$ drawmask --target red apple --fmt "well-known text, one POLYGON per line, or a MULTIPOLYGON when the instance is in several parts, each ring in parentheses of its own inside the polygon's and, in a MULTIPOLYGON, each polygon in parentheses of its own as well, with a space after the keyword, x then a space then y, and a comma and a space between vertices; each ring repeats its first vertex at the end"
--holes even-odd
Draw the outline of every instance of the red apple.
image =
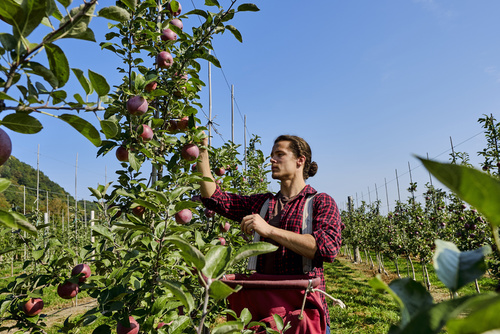
POLYGON ((26 315, 29 316, 34 316, 38 314, 42 311, 44 304, 42 299, 40 298, 30 298, 23 306, 23 310, 26 315))
POLYGON ((189 123, 189 117, 182 117, 177 123, 177 127, 179 131, 183 131, 188 127, 189 123))
POLYGON ((3 129, 0 129, 0 165, 2 165, 7 161, 11 154, 12 150, 12 143, 9 136, 7 134, 3 129))
POLYGON ((192 218, 192 211, 188 209, 183 209, 175 214, 175 219, 177 223, 182 224, 186 224, 190 222, 192 218))
POLYGON ((139 325, 137 321, 131 316, 129 316, 129 319, 130 327, 127 327, 120 322, 117 323, 117 334, 137 334, 139 331, 140 326, 139 325))
POLYGON ((153 133, 152 129, 148 125, 144 124, 137 126, 137 132, 140 133, 140 137, 141 137, 143 141, 148 141, 152 139, 153 137, 153 133), (142 131, 141 129, 142 126, 142 131))
POLYGON ((215 174, 218 176, 223 176, 225 173, 225 169, 222 167, 218 168, 215 169, 215 174))
POLYGON ((178 128, 177 121, 173 119, 171 120, 169 120, 166 129, 167 132, 173 134, 177 132, 178 130, 178 128))
POLYGON ((136 216, 138 217, 142 217, 143 213, 144 215, 145 209, 143 206, 136 206, 136 207, 132 209, 132 213, 136 216))
POLYGON ((160 68, 169 68, 173 63, 173 59, 172 55, 168 52, 167 51, 163 51, 159 53, 157 57, 157 63, 160 68))
POLYGON ((83 276, 79 277, 79 282, 83 282, 86 281, 87 278, 91 276, 91 271, 90 267, 86 264, 77 264, 72 270, 71 274, 72 276, 76 276, 81 273, 85 274, 83 276))
POLYGON ((192 172, 196 172, 197 170, 197 164, 196 163, 191 166, 191 170, 192 172))
POLYGON ((146 99, 144 97, 140 96, 133 96, 128 100, 126 105, 127 109, 130 114, 139 116, 142 115, 147 112, 148 108, 148 103, 146 99))
POLYGON ((214 211, 207 208, 207 209, 204 210, 204 213, 207 218, 210 218, 214 216, 215 214, 215 212, 214 211))
POLYGON ((181 154, 182 158, 188 161, 193 161, 197 159, 199 155, 199 149, 197 145, 193 144, 186 144, 182 149, 181 154))
POLYGON ((162 35, 160 36, 161 40, 166 41, 172 40, 171 41, 178 39, 177 38, 177 34, 173 31, 171 29, 167 28, 162 30, 162 35))
POLYGON ((219 240, 222 246, 225 246, 226 245, 226 241, 225 238, 221 237, 219 237, 219 240))
POLYGON ((71 299, 75 297, 78 293, 79 292, 79 288, 77 283, 73 283, 69 281, 67 281, 64 283, 59 285, 57 289, 57 292, 60 297, 66 299, 71 299))
POLYGON ((128 149, 123 146, 121 146, 117 148, 116 152, 116 156, 118 160, 124 162, 128 162, 129 160, 129 154, 128 149))
POLYGON ((156 89, 157 87, 157 83, 158 82, 154 81, 149 83, 145 86, 145 91, 150 92, 156 89))
POLYGON ((228 232, 230 228, 230 224, 229 222, 225 222, 225 224, 220 226, 221 233, 222 232, 228 232))
POLYGON ((171 8, 170 3, 169 3, 167 7, 169 11, 170 11, 173 16, 178 16, 180 15, 182 11, 182 7, 180 3, 178 1, 178 8, 176 12, 173 12, 171 8))
POLYGON ((183 24, 181 20, 177 18, 175 18, 173 19, 168 23, 175 26, 182 30, 183 30, 183 24))

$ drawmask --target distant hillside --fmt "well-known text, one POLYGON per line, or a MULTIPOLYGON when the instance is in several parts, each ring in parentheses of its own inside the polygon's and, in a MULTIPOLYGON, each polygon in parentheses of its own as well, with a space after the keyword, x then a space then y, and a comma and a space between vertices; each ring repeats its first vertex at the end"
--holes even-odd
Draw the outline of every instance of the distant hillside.
MULTIPOLYGON (((25 209, 27 213, 35 211, 36 206, 37 173, 36 169, 12 156, 11 156, 4 165, 0 166, 0 177, 8 179, 12 182, 11 186, 5 191, 0 194, 0 208, 5 209, 13 209, 21 213, 25 209)), ((55 182, 51 180, 40 170, 39 177, 39 210, 43 212, 47 212, 47 202, 49 207, 49 211, 55 213, 65 212, 68 207, 67 203, 69 199, 70 207, 74 206, 74 199, 65 189, 55 182)))

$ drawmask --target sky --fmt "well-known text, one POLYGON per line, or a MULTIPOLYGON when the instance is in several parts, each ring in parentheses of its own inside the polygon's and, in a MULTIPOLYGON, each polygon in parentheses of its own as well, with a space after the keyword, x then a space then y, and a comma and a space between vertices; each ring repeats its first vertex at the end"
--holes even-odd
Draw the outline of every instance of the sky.
MULTIPOLYGON (((382 200, 382 212, 392 209, 396 199, 406 200, 409 196, 410 168, 412 181, 418 184, 418 194, 425 190, 425 184, 430 182, 439 187, 415 157, 417 155, 448 162, 452 140, 456 151, 467 152, 476 167, 482 160, 476 154, 487 145, 478 120, 484 113, 500 119, 500 3, 496 0, 469 1, 457 0, 321 0, 309 2, 290 0, 285 1, 255 1, 261 11, 238 13, 231 22, 242 34, 244 43, 239 43, 229 32, 214 37, 215 54, 222 65, 222 70, 212 66, 212 112, 219 134, 214 133, 212 145, 217 147, 231 139, 231 84, 235 92, 234 142, 243 146, 245 115, 247 119, 247 139, 254 133, 262 138, 261 150, 268 155, 276 137, 281 134, 295 134, 308 141, 320 170, 307 182, 317 190, 330 194, 342 209, 346 208, 347 197, 352 195, 356 203, 382 200)), ((78 198, 92 199, 87 189, 116 179, 114 171, 120 167, 113 153, 96 159, 97 148, 67 125, 49 117, 39 116, 44 128, 40 134, 22 135, 6 130, 13 142, 13 155, 32 166, 37 167, 37 149, 40 144, 39 166, 41 171, 78 198)), ((101 51, 98 43, 65 41, 59 44, 66 53, 71 66, 104 74, 111 85, 120 83, 121 75, 115 70, 120 60, 106 50, 101 51)), ((90 23, 99 43, 108 29, 105 19, 96 18, 90 23)), ((204 0, 182 1, 183 12, 203 7, 204 0)), ((208 113, 208 86, 200 95, 204 110, 197 115, 203 120, 203 112, 208 113)), ((197 16, 184 21, 185 27, 199 24, 197 16)), ((207 65, 199 75, 208 83, 207 65)), ((115 1, 99 1, 99 7, 110 5, 115 1)), ((279 185, 272 181, 270 190, 279 191, 279 185)), ((9 31, 3 23, 0 32, 9 31)))

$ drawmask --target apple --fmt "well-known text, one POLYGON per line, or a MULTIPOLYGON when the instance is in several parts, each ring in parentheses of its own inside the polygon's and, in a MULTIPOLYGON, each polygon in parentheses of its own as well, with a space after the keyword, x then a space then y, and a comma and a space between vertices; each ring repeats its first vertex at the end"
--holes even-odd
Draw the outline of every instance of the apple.
POLYGON ((128 149, 123 146, 121 146, 117 148, 116 152, 116 156, 118 160, 124 162, 128 162, 129 160, 129 153, 128 149))
POLYGON ((220 226, 221 233, 222 232, 228 232, 230 228, 230 224, 229 222, 225 222, 225 224, 220 226))
POLYGON ((199 155, 199 149, 197 145, 193 144, 186 144, 182 149, 181 154, 182 158, 188 161, 193 161, 197 159, 199 155))
POLYGON ((132 213, 136 216, 138 217, 142 217, 143 213, 144 215, 145 209, 143 206, 136 206, 136 207, 132 209, 132 213))
POLYGON ((129 316, 128 320, 129 318, 130 327, 127 327, 120 322, 117 323, 117 329, 116 327, 117 333, 118 334, 137 334, 139 331, 140 326, 139 325, 137 321, 131 316, 129 316))
POLYGON ((175 215, 175 219, 177 223, 182 224, 186 224, 190 222, 192 218, 192 211, 188 209, 182 209, 182 210, 176 213, 175 215))
POLYGON ((215 214, 215 212, 214 211, 207 208, 204 211, 205 216, 208 218, 210 218, 214 216, 215 214))
POLYGON ((76 276, 81 273, 85 274, 83 276, 79 277, 79 282, 82 282, 86 281, 87 278, 91 276, 91 270, 88 264, 77 264, 72 270, 71 274, 72 276, 76 276))
POLYGON ((0 129, 0 165, 2 165, 7 161, 11 154, 12 150, 12 143, 9 136, 7 134, 3 129, 0 129))
POLYGON ((145 87, 145 91, 150 92, 154 90, 156 90, 157 86, 157 82, 155 81, 148 83, 145 87))
POLYGON ((143 141, 148 141, 152 139, 153 137, 153 132, 150 126, 146 125, 147 124, 142 124, 137 127, 137 132, 140 133, 140 137, 141 137, 143 141), (141 130, 141 126, 142 128, 142 133, 141 130))
POLYGON ((225 169, 222 167, 217 168, 215 170, 215 174, 218 176, 223 176, 225 173, 225 169))
POLYGON ((177 18, 175 18, 173 19, 168 23, 175 26, 182 30, 183 30, 183 24, 181 20, 177 18))
POLYGON ((38 314, 42 311, 44 304, 42 299, 40 298, 30 298, 23 306, 23 310, 26 315, 29 316, 34 316, 38 314))
POLYGON ((178 39, 177 38, 177 34, 173 31, 171 29, 167 28, 162 30, 162 35, 160 36, 161 40, 166 41, 172 40, 171 41, 178 39))
POLYGON ((189 117, 182 117, 177 123, 177 127, 179 131, 183 131, 188 127, 189 123, 189 117))
POLYGON ((226 245, 226 241, 225 238, 221 237, 218 238, 222 246, 225 246, 226 245))
POLYGON ((169 2, 167 7, 170 12, 173 16, 178 16, 180 15, 182 11, 182 7, 180 3, 178 1, 178 8, 176 12, 173 12, 171 8, 170 4, 169 2))
POLYGON ((77 283, 73 283, 69 281, 67 281, 64 283, 59 285, 57 289, 57 292, 60 297, 64 299, 71 299, 75 297, 78 293, 79 292, 79 288, 77 283))
POLYGON ((172 55, 168 52, 167 51, 163 51, 159 53, 157 57, 157 63, 160 68, 169 68, 173 63, 173 59, 172 55))
POLYGON ((196 172, 197 170, 197 164, 196 163, 191 166, 191 170, 192 172, 196 172))
POLYGON ((178 124, 176 120, 172 119, 173 120, 169 120, 166 129, 167 132, 173 134, 177 132, 178 130, 178 124))
POLYGON ((147 112, 148 108, 148 103, 146 99, 144 97, 140 96, 133 96, 128 100, 126 105, 127 109, 130 114, 138 116, 142 115, 147 112))

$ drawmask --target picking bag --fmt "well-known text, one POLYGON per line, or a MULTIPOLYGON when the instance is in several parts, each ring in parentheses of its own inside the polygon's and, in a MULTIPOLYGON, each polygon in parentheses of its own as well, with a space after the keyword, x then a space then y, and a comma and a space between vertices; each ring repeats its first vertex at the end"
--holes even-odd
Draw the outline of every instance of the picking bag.
MULTIPOLYGON (((227 298, 230 308, 239 315, 244 308, 248 308, 252 315, 252 321, 264 322, 270 328, 277 330, 273 314, 277 314, 283 318, 285 326, 289 321, 292 327, 285 332, 289 334, 323 334, 326 330, 326 319, 319 292, 309 291, 319 286, 321 278, 304 275, 267 275, 255 273, 251 275, 235 274, 226 275, 221 281, 232 287, 242 286, 241 290, 232 294, 227 298)), ((265 329, 258 327, 253 329, 260 333, 265 333, 265 329)))

